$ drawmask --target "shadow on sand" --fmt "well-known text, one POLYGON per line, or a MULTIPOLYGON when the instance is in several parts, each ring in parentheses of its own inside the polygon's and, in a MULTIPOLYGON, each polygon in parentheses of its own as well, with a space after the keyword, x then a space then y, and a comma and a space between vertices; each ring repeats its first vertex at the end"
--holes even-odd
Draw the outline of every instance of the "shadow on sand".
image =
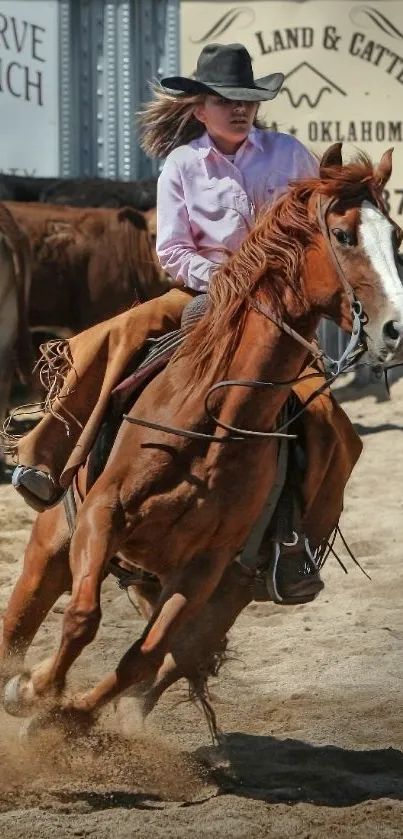
POLYGON ((373 434, 380 433, 386 431, 390 431, 394 430, 399 431, 403 431, 403 426, 392 423, 384 423, 372 426, 367 426, 360 423, 355 422, 353 425, 356 432, 361 436, 367 436, 373 434))
POLYGON ((279 740, 273 737, 238 733, 231 733, 223 737, 222 746, 204 749, 194 754, 212 767, 218 753, 226 758, 229 764, 228 768, 216 768, 211 771, 222 792, 274 803, 311 803, 324 806, 344 807, 362 802, 386 797, 403 801, 403 753, 393 748, 388 749, 355 751, 332 746, 316 746, 294 739, 279 740))
POLYGON ((389 396, 387 389, 383 381, 376 380, 365 384, 356 383, 341 385, 333 389, 333 393, 337 400, 341 405, 346 402, 353 402, 358 401, 366 397, 371 396, 375 397, 377 403, 390 402, 394 395, 389 396))
POLYGON ((231 795, 271 803, 308 803, 320 806, 343 807, 384 798, 403 800, 403 754, 394 748, 387 749, 355 751, 332 746, 316 746, 294 739, 280 740, 270 736, 233 733, 223 736, 220 746, 202 747, 192 754, 192 759, 208 768, 206 779, 208 785, 205 791, 181 800, 167 799, 163 795, 110 788, 105 790, 81 789, 52 790, 52 795, 69 808, 75 802, 85 803, 90 810, 105 810, 117 808, 145 810, 165 809, 173 806, 188 807, 197 806, 212 798, 223 795, 231 795))

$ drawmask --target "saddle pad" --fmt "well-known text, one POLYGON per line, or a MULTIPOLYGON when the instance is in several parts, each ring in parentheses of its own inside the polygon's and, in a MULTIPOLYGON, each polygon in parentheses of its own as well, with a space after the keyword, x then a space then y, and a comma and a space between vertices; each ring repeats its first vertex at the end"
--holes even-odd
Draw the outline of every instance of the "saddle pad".
POLYGON ((122 405, 143 383, 163 369, 175 352, 183 342, 187 334, 208 311, 208 294, 198 294, 184 309, 181 321, 181 328, 163 335, 157 338, 151 338, 146 341, 146 354, 141 363, 137 365, 136 370, 117 385, 111 394, 116 405, 122 405))
POLYGON ((165 367, 168 362, 182 343, 186 336, 180 329, 155 339, 148 339, 146 343, 146 354, 144 359, 137 367, 135 371, 119 383, 112 391, 112 397, 115 404, 121 405, 125 403, 139 387, 165 367))

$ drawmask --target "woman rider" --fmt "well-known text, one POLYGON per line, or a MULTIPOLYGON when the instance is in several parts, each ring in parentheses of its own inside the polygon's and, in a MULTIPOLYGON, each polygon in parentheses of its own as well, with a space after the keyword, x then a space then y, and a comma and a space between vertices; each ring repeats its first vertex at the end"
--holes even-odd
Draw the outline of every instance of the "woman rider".
MULTIPOLYGON (((285 190, 290 180, 318 175, 318 165, 315 159, 294 136, 269 131, 258 117, 259 103, 276 98, 284 78, 279 72, 254 81, 250 55, 242 44, 209 44, 200 53, 195 78, 179 77, 167 78, 154 88, 155 99, 145 107, 141 117, 143 149, 151 156, 166 159, 158 184, 157 211, 157 253, 162 266, 172 278, 173 288, 164 295, 83 332, 68 342, 72 368, 66 376, 62 393, 38 425, 20 440, 17 447, 19 465, 13 474, 13 485, 33 507, 44 510, 59 500, 80 465, 84 462, 94 440, 112 389, 118 382, 127 364, 146 339, 179 328, 183 311, 195 295, 208 294, 209 283, 218 264, 239 247, 254 222, 256 210, 270 203, 285 190)), ((341 511, 344 486, 362 448, 343 413, 344 438, 350 444, 350 457, 338 484, 338 505, 341 511)), ((296 553, 296 568, 305 562, 303 549, 299 546, 283 549, 284 554, 296 553)), ((318 573, 314 584, 318 592, 323 586, 318 573)))

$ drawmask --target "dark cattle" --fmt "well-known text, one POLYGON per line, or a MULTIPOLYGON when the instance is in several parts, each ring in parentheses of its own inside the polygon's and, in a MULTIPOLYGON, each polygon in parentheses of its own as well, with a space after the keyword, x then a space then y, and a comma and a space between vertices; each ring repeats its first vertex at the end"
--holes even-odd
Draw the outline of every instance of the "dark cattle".
POLYGON ((150 210, 156 206, 157 179, 153 178, 134 181, 127 181, 96 178, 39 178, 11 175, 0 173, 0 200, 9 200, 27 202, 38 202, 83 207, 120 207, 129 206, 142 211, 150 210))
POLYGON ((59 183, 60 178, 48 177, 41 178, 26 176, 22 176, 0 173, 0 196, 1 200, 10 200, 22 202, 36 202, 40 200, 41 193, 46 189, 59 183))
POLYGON ((143 212, 156 207, 157 179, 153 178, 129 182, 100 179, 88 179, 78 178, 74 179, 59 181, 43 190, 40 195, 40 200, 47 203, 62 204, 79 207, 117 207, 130 206, 143 212))

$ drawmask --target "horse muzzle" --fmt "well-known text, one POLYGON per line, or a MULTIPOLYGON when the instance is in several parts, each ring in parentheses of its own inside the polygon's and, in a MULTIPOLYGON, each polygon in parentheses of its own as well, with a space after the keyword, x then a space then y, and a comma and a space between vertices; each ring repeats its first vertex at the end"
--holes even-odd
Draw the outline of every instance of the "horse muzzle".
POLYGON ((392 363, 398 361, 403 360, 403 321, 392 319, 387 320, 375 330, 368 328, 366 331, 366 341, 368 351, 374 363, 378 366, 386 367, 392 363))
POLYGON ((396 352, 399 348, 402 342, 403 334, 403 323, 399 322, 400 321, 389 320, 384 325, 382 329, 382 336, 386 347, 392 352, 396 352))

